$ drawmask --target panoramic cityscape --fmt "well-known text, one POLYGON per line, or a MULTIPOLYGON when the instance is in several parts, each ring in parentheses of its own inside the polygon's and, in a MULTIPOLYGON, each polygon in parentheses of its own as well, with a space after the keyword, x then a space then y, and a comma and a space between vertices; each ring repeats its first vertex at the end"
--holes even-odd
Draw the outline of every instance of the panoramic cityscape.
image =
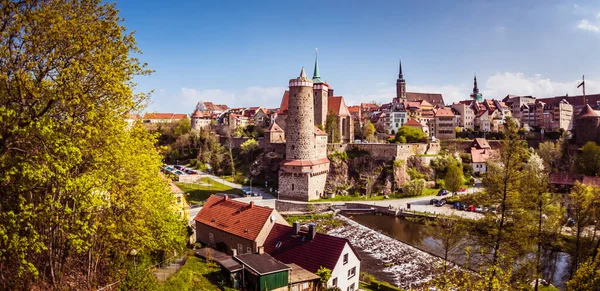
POLYGON ((401 1, 297 3, 281 2, 238 3, 184 2, 179 4, 133 1, 111 3, 95 0, 8 0, 0 3, 0 282, 0 290, 223 290, 276 291, 438 290, 600 290, 600 78, 598 46, 600 42, 600 4, 593 1, 550 1, 542 3, 479 1, 416 3, 401 1))

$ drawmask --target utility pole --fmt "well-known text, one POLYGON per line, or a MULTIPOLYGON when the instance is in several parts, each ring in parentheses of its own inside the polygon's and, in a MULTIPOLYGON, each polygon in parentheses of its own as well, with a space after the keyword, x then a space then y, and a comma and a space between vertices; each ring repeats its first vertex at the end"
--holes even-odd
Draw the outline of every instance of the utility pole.
POLYGON ((583 100, 584 106, 587 105, 586 95, 585 90, 585 77, 583 74, 582 78, 582 82, 577 86, 577 88, 582 87, 583 95, 583 100))

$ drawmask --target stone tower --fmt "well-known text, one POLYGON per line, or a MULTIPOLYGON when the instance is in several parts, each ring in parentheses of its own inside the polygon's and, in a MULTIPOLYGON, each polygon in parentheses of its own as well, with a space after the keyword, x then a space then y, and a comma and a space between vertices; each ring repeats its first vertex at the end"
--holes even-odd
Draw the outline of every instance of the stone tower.
POLYGON ((315 61, 314 71, 312 80, 314 84, 313 89, 314 96, 314 100, 315 124, 320 125, 324 128, 326 122, 328 106, 329 87, 326 83, 321 80, 319 71, 318 62, 318 56, 316 56, 315 61))
POLYGON ((299 77, 289 81, 289 93, 287 127, 285 132, 286 144, 286 158, 281 164, 279 174, 279 199, 305 201, 317 199, 322 196, 325 186, 326 179, 329 168, 329 162, 326 151, 327 139, 327 134, 317 128, 314 124, 314 111, 313 84, 312 80, 307 78, 303 68, 299 77))
POLYGON ((400 59, 399 66, 399 73, 396 85, 397 94, 397 98, 399 98, 399 101, 406 101, 407 98, 406 93, 406 83, 403 77, 401 61, 400 59))

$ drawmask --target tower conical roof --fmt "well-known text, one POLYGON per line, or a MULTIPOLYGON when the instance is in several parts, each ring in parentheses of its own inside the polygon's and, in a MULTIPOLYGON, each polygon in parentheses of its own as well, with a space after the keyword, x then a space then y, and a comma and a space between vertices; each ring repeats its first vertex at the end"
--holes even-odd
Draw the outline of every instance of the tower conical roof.
POLYGON ((313 77, 312 79, 314 83, 321 83, 322 81, 320 77, 318 62, 318 55, 316 55, 315 59, 315 63, 314 68, 313 77))
POLYGON ((302 78, 306 78, 306 74, 303 66, 300 73, 300 77, 302 78))
POLYGON ((590 117, 598 117, 598 116, 594 111, 589 104, 586 104, 586 105, 582 110, 577 117, 577 118, 590 117))
POLYGON ((399 64, 399 74, 398 76, 399 80, 403 80, 403 75, 402 68, 401 59, 400 57, 399 64))

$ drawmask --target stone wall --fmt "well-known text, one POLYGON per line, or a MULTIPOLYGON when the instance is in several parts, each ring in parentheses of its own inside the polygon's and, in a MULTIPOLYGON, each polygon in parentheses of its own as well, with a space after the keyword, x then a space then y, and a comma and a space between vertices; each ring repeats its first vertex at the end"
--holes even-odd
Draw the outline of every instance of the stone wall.
POLYGON ((440 145, 437 143, 425 144, 427 143, 397 144, 328 144, 328 155, 337 152, 342 152, 357 149, 368 151, 373 158, 383 160, 404 160, 413 155, 428 154, 438 154, 441 149, 440 145))
POLYGON ((326 211, 330 209, 330 203, 309 203, 290 201, 280 200, 276 200, 276 210, 281 213, 292 212, 322 212, 326 211))

